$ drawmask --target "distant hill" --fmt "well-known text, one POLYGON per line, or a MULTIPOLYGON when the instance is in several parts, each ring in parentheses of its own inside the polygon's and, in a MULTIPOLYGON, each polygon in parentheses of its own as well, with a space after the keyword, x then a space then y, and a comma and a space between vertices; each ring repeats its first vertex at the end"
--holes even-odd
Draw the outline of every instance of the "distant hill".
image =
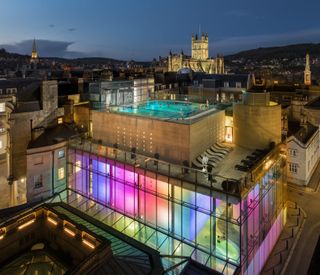
MULTIPOLYGON (((290 60, 297 59, 303 59, 308 51, 312 59, 316 58, 320 59, 320 43, 306 43, 304 44, 299 44, 283 46, 273 47, 268 47, 260 48, 238 52, 238 53, 225 56, 225 60, 227 65, 231 64, 232 66, 234 60, 242 60, 249 65, 252 61, 259 62, 258 66, 263 65, 264 61, 275 59, 286 59, 290 60)), ((72 65, 93 65, 106 64, 111 65, 120 64, 124 64, 128 61, 123 60, 119 60, 111 58, 99 57, 90 57, 69 59, 56 57, 39 57, 45 59, 50 60, 72 65)), ((24 62, 29 60, 30 56, 28 55, 22 55, 15 53, 9 53, 4 49, 0 49, 0 59, 10 61, 10 63, 15 62, 19 63, 24 62)), ((144 62, 134 61, 134 63, 144 66, 149 66, 152 62, 144 62)), ((233 65, 237 66, 237 63, 234 63, 233 65)), ((287 66, 291 67, 292 63, 287 66)))
POLYGON ((15 53, 11 53, 7 52, 4 48, 0 48, 0 58, 4 58, 9 59, 9 58, 14 59, 22 59, 29 58, 31 57, 27 55, 23 55, 15 53))
MULTIPOLYGON (((66 64, 73 65, 96 65, 94 64, 100 65, 104 64, 113 65, 120 64, 124 64, 128 61, 123 60, 119 60, 111 58, 99 57, 92 57, 76 58, 72 59, 56 57, 40 57, 41 59, 50 60, 66 64)), ((3 60, 10 61, 10 63, 14 62, 19 63, 24 62, 28 62, 31 56, 27 55, 23 55, 15 53, 11 53, 2 48, 1 50, 0 48, 0 59, 3 60)), ((151 62, 147 62, 131 61, 136 64, 148 66, 151 62)))
POLYGON ((304 58, 307 52, 309 53, 311 57, 316 56, 316 57, 320 56, 320 43, 309 43, 305 44, 299 44, 283 46, 259 48, 250 50, 242 51, 238 53, 226 56, 225 57, 226 60, 233 60, 242 58, 249 59, 253 59, 259 61, 259 60, 277 58, 286 58, 290 59, 295 58, 304 58))

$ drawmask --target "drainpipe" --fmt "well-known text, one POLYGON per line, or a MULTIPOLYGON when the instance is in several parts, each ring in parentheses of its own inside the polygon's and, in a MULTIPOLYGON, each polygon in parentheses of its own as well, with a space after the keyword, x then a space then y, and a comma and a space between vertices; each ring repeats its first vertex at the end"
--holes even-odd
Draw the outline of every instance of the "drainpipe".
POLYGON ((54 159, 55 154, 55 150, 53 150, 52 153, 52 181, 51 179, 52 183, 51 181, 52 186, 52 190, 51 195, 55 194, 54 193, 54 181, 55 175, 54 170, 55 164, 54 166, 55 157, 54 159))
POLYGON ((30 119, 30 138, 32 142, 34 138, 33 137, 33 121, 34 120, 30 119))

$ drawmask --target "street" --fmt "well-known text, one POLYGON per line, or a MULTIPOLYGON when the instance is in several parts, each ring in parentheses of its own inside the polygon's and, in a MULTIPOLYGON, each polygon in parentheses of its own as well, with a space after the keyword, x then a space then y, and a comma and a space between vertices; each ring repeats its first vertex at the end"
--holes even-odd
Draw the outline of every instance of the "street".
POLYGON ((300 238, 298 239, 290 258, 288 261, 282 274, 292 274, 302 275, 307 274, 311 259, 320 234, 320 195, 319 191, 320 171, 320 166, 319 163, 317 168, 313 175, 308 188, 295 186, 291 184, 288 184, 288 200, 296 203, 303 209, 307 216, 307 218, 301 232, 300 238))

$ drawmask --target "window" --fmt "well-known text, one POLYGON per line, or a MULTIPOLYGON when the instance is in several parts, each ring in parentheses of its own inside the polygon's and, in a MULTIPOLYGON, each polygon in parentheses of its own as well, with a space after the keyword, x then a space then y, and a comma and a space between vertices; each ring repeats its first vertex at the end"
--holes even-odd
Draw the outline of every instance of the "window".
POLYGON ((288 152, 289 150, 289 155, 293 157, 296 157, 297 155, 297 150, 295 149, 290 149, 289 147, 288 152))
POLYGON ((5 103, 3 102, 1 103, 0 104, 0 112, 5 112, 5 103))
POLYGON ((34 176, 34 189, 37 189, 42 187, 43 185, 43 179, 42 175, 38 175, 34 176))
POLYGON ((229 88, 229 82, 224 82, 224 88, 229 88))
POLYGON ((58 120, 58 124, 62 124, 63 122, 63 117, 59 117, 58 120))
POLYGON ((65 178, 65 171, 64 167, 62 167, 58 169, 58 180, 61 180, 65 178))
POLYGON ((6 91, 7 94, 16 94, 17 90, 16 88, 7 88, 6 91))
POLYGON ((3 142, 4 141, 0 140, 0 149, 4 148, 3 147, 3 142))
POLYGON ((81 169, 81 160, 77 160, 75 164, 75 171, 76 173, 80 171, 81 169))
POLYGON ((236 82, 236 88, 242 88, 241 82, 236 82))
POLYGON ((297 174, 298 170, 298 164, 294 163, 289 163, 289 169, 290 173, 297 174))
POLYGON ((59 150, 58 153, 58 158, 63 158, 65 155, 65 151, 63 150, 59 150))

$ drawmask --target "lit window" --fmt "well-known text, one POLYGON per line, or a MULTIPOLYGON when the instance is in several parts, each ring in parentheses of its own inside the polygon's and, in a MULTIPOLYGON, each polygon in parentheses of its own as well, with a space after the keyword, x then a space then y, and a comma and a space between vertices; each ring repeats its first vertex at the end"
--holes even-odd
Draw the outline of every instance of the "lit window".
POLYGON ((75 166, 75 171, 76 173, 80 171, 81 169, 81 161, 79 160, 77 160, 75 164, 76 168, 75 166))
POLYGON ((58 153, 58 158, 63 158, 65 155, 65 151, 63 150, 59 150, 58 153))
POLYGON ((0 104, 0 112, 5 112, 5 103, 3 102, 1 103, 0 104))
POLYGON ((58 169, 58 180, 61 180, 65 178, 65 171, 64 167, 62 167, 58 169))
POLYGON ((63 123, 63 119, 64 118, 60 117, 58 119, 58 124, 62 124, 63 123))
POLYGON ((289 163, 289 171, 294 174, 297 174, 298 170, 298 164, 294 163, 289 163))
POLYGON ((0 149, 4 148, 3 147, 3 143, 1 139, 0 141, 0 149))
POLYGON ((226 126, 225 131, 225 138, 226 142, 232 143, 233 139, 233 128, 229 126, 226 126))
POLYGON ((37 175, 35 176, 34 177, 34 189, 41 188, 43 185, 43 179, 42 175, 37 175))

